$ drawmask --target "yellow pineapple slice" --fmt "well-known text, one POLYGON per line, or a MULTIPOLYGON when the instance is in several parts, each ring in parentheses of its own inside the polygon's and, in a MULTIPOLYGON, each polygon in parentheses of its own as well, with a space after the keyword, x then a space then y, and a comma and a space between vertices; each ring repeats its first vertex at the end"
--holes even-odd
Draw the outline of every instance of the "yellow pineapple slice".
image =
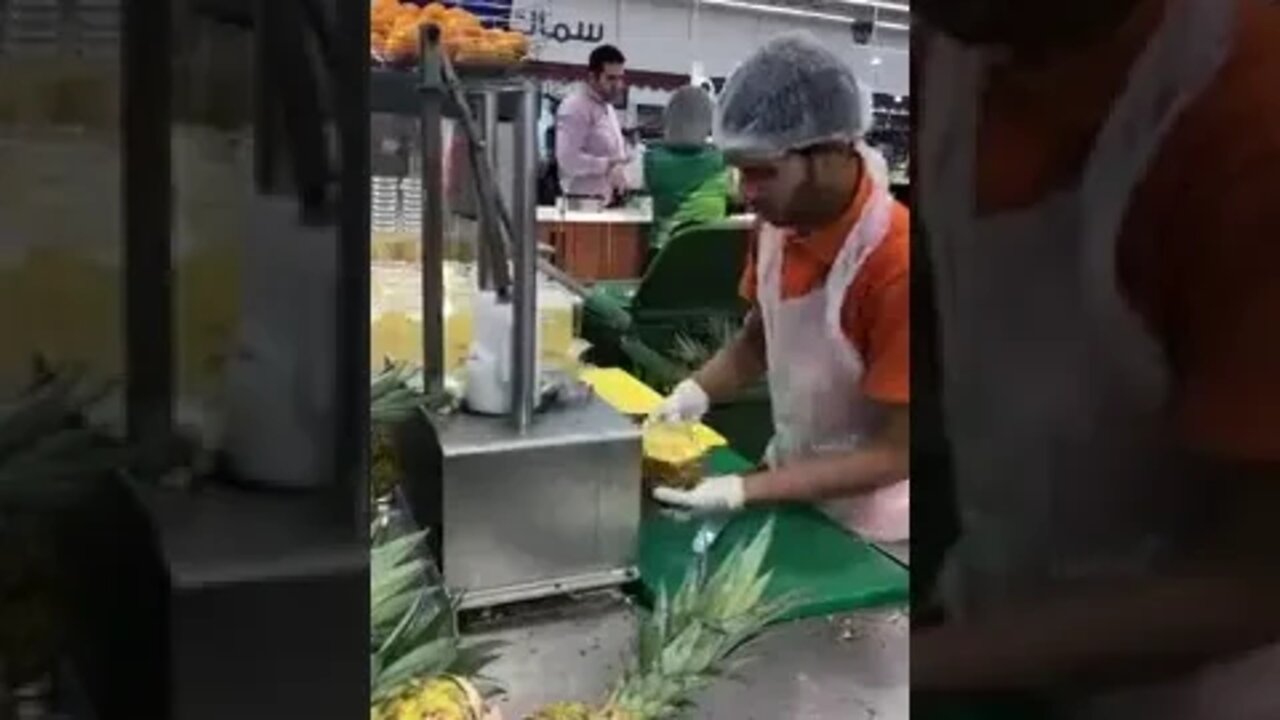
POLYGON ((695 486, 702 478, 702 467, 705 450, 692 423, 659 423, 650 423, 645 427, 642 440, 643 450, 643 464, 642 475, 648 481, 671 487, 688 488, 695 486))

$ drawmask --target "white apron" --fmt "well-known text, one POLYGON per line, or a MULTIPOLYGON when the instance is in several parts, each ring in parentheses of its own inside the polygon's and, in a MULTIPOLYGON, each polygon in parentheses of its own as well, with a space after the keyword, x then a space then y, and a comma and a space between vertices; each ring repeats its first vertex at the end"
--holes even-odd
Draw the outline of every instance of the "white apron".
MULTIPOLYGON (((826 452, 840 452, 854 448, 879 423, 874 404, 862 394, 860 383, 864 369, 862 358, 846 337, 841 324, 841 312, 845 296, 866 259, 887 236, 891 216, 892 200, 883 184, 873 180, 873 192, 862 215, 836 259, 824 286, 802 297, 783 300, 780 277, 785 237, 782 231, 766 224, 759 235, 758 296, 766 337, 769 385, 776 433, 766 457, 773 468, 826 452)), ((909 533, 909 480, 905 480, 859 497, 826 502, 821 507, 850 531, 879 542, 905 541, 909 533)))
MULTIPOLYGON (((1122 295, 1116 275, 1117 240, 1129 200, 1173 122, 1217 74, 1229 54, 1234 25, 1234 0, 1171 0, 1165 20, 1132 70, 1130 81, 1100 133, 1077 186, 1052 195, 1032 208, 977 217, 974 196, 977 116, 985 75, 984 56, 942 37, 930 53, 921 141, 923 183, 932 190, 922 197, 936 275, 946 424, 952 445, 962 535, 944 569, 940 586, 950 613, 969 618, 1066 581, 1143 574, 1190 540, 1204 488, 1193 487, 1180 475, 1165 412, 1170 374, 1160 347, 1122 295)), ((1247 720, 1280 718, 1280 692, 1262 677, 1280 677, 1280 649, 1272 649, 1169 683, 1086 700, 1075 717, 1247 720)))

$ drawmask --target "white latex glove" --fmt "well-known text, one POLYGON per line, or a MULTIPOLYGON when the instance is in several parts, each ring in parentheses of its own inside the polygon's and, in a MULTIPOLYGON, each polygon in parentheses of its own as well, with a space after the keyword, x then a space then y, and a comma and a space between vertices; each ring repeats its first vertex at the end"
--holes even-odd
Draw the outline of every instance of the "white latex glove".
POLYGON ((686 379, 680 383, 649 417, 651 421, 674 423, 681 422, 694 422, 702 419, 710 409, 710 399, 706 392, 693 379, 686 379))
POLYGON ((654 488, 653 495, 659 502, 692 510, 696 512, 709 512, 740 509, 745 504, 745 490, 743 477, 736 475, 710 477, 691 490, 682 490, 665 487, 654 488))

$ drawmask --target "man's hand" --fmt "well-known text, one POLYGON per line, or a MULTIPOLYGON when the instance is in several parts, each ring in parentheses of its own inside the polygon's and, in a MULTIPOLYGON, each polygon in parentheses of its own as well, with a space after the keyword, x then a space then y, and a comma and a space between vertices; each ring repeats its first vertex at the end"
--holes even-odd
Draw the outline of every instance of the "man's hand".
POLYGON ((1273 610, 1280 605, 1280 578, 1275 563, 1274 509, 1280 502, 1280 486, 1275 468, 1251 469, 1185 460, 1203 483, 1213 482, 1219 496, 1217 526, 1205 543, 1174 566, 1134 578, 1064 584, 1037 600, 1008 604, 983 621, 947 624, 912 635, 912 685, 921 690, 984 692, 1018 690, 1057 690, 1067 687, 1101 687, 1183 679, 1185 672, 1280 642, 1280 619, 1273 610))
POLYGON ((671 423, 686 422, 693 422, 701 420, 709 410, 710 404, 710 399, 708 395, 697 382, 691 379, 685 379, 673 391, 651 415, 650 419, 654 421, 671 423))
POLYGON ((709 478, 705 480, 692 490, 688 491, 665 487, 654 488, 653 495, 658 501, 698 512, 710 512, 741 509, 745 502, 745 491, 743 477, 735 475, 728 475, 709 478))
POLYGON ((630 185, 627 170, 634 159, 632 152, 627 148, 622 156, 611 159, 609 163, 609 168, 608 175, 611 183, 616 189, 625 190, 630 185))
POLYGON ((620 191, 627 189, 628 181, 626 174, 626 166, 620 161, 614 161, 610 166, 608 174, 609 183, 615 189, 620 191))

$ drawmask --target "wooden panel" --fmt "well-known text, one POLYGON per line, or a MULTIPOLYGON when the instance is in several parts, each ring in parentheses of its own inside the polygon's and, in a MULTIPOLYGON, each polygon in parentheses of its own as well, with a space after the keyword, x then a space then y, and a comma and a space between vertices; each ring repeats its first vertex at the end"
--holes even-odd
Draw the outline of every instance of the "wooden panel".
POLYGON ((629 224, 614 226, 610 239, 610 249, 611 253, 610 274, 611 279, 638 279, 642 274, 645 242, 647 237, 646 226, 629 224))
POLYGON ((540 240, 554 248, 554 263, 577 279, 587 282, 602 280, 639 278, 643 266, 645 234, 643 226, 631 224, 589 223, 540 223, 539 230, 540 240))

